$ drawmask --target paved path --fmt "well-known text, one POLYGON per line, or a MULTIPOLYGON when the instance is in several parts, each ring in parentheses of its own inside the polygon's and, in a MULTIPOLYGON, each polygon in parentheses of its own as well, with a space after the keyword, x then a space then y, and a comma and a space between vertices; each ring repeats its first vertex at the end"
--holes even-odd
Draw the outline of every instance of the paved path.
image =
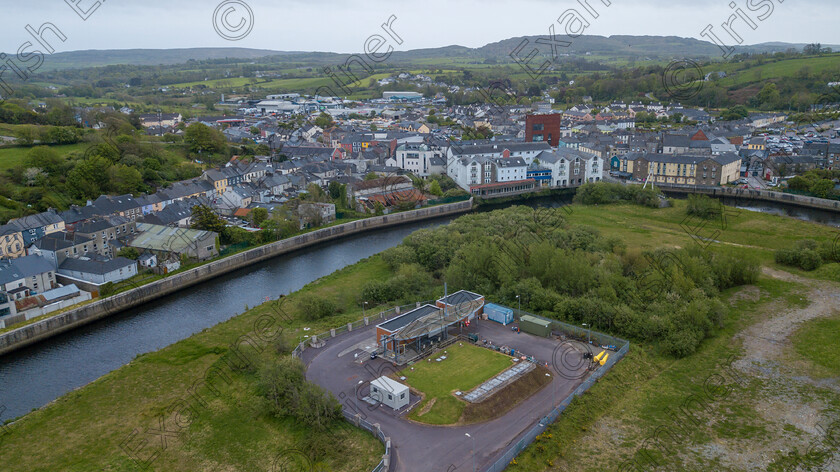
MULTIPOLYGON (((373 336, 374 329, 372 325, 361 330, 342 335, 328 341, 327 346, 320 349, 309 348, 304 352, 303 361, 308 365, 307 378, 332 392, 348 410, 358 412, 370 423, 379 423, 384 433, 392 439, 392 453, 391 472, 444 472, 472 470, 471 439, 465 436, 467 432, 475 439, 477 470, 484 470, 511 444, 552 410, 552 406, 564 398, 582 382, 578 373, 561 367, 563 376, 553 375, 552 383, 502 417, 485 423, 453 427, 424 425, 403 419, 387 407, 374 407, 361 400, 356 400, 356 389, 360 389, 358 399, 369 394, 367 382, 395 371, 395 367, 381 359, 372 360, 365 354, 354 358, 354 351, 347 349, 373 336), (358 359, 364 359, 364 365, 357 363, 358 359)), ((481 321, 471 326, 471 331, 478 330, 483 338, 488 338, 498 345, 507 345, 551 364, 552 355, 558 343, 552 340, 512 332, 509 328, 490 321, 481 321)), ((551 370, 556 373, 556 368, 552 366, 551 370)))

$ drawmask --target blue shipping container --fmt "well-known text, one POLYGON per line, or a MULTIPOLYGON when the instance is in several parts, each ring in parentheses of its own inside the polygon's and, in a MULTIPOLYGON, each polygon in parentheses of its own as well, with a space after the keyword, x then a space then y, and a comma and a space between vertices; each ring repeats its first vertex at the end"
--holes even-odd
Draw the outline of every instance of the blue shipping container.
POLYGON ((487 316, 488 319, 506 325, 514 321, 513 309, 490 303, 484 306, 484 312, 487 316))

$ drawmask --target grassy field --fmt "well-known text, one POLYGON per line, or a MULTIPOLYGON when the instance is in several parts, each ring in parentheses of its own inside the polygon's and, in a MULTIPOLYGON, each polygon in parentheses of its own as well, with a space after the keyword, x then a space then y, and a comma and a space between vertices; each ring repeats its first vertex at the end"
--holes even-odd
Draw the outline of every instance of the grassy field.
POLYGON ((430 361, 422 360, 401 371, 400 375, 405 376, 408 385, 424 394, 424 400, 410 413, 410 418, 423 423, 443 425, 457 423, 461 417, 466 404, 454 395, 455 390, 466 393, 511 365, 510 357, 490 350, 463 343, 459 343, 446 348, 446 353, 439 352, 431 357, 430 361), (434 360, 441 355, 446 355, 446 359, 440 362, 434 360))
MULTIPOLYGON (((789 416, 806 411, 820 419, 840 410, 840 399, 829 389, 754 376, 737 377, 732 367, 734 359, 743 354, 742 339, 736 335, 768 315, 808 306, 808 286, 762 276, 754 287, 726 291, 720 296, 730 308, 722 329, 712 338, 705 341, 694 355, 678 360, 658 354, 653 347, 635 342, 627 356, 583 396, 577 399, 509 468, 513 471, 602 471, 607 463, 613 471, 625 460, 654 457, 665 467, 658 470, 707 470, 738 471, 751 470, 747 458, 766 454, 773 458, 770 470, 780 470, 799 460, 818 468, 825 457, 804 455, 800 444, 809 437, 803 424, 789 416), (689 400, 708 393, 710 379, 722 382, 729 394, 708 403, 709 408, 695 412, 696 421, 679 414, 689 400), (663 428, 680 431, 677 440, 662 433, 666 455, 658 448, 645 449, 639 446, 663 428)), ((828 264, 811 273, 774 264, 773 251, 806 237, 822 241, 835 237, 837 229, 784 217, 731 209, 731 216, 715 227, 715 251, 732 251, 758 258, 763 265, 813 279, 840 281, 838 264, 828 264)), ((673 208, 652 210, 633 205, 572 206, 568 221, 597 228, 605 234, 620 236, 630 250, 667 246, 678 248, 697 243, 684 227, 685 201, 675 201, 673 208)), ((793 341, 799 354, 815 364, 836 384, 840 362, 835 342, 840 331, 840 320, 834 319, 807 322, 793 341)))
POLYGON ((796 241, 807 238, 820 242, 833 240, 840 233, 838 229, 791 218, 727 207, 726 218, 700 223, 695 219, 687 219, 685 211, 687 201, 673 199, 673 207, 653 210, 636 205, 627 204, 590 206, 573 205, 569 208, 570 214, 563 213, 570 223, 586 225, 600 230, 603 234, 620 237, 630 250, 664 247, 680 248, 695 245, 709 248, 709 243, 699 238, 713 239, 720 242, 711 245, 719 251, 732 251, 757 257, 766 265, 806 277, 827 279, 840 282, 840 274, 836 269, 838 264, 827 264, 817 271, 807 272, 785 266, 776 265, 773 260, 774 250, 791 247, 796 241))
POLYGON ((840 343, 837 342, 840 331, 840 314, 833 318, 812 320, 803 324, 793 337, 794 348, 798 354, 818 367, 813 374, 819 377, 829 378, 834 377, 840 377, 840 343))
MULTIPOLYGON (((732 357, 743 354, 744 338, 737 334, 774 313, 807 307, 809 286, 762 276, 755 285, 720 294, 729 309, 716 336, 705 341, 695 354, 679 360, 664 356, 651 346, 634 342, 628 355, 584 395, 573 402, 556 423, 518 457, 510 471, 599 471, 645 453, 670 461, 664 470, 675 470, 688 463, 695 470, 755 470, 728 458, 767 453, 783 465, 802 453, 794 447, 810 434, 797 418, 817 418, 840 410, 840 398, 832 391, 815 385, 782 382, 751 375, 742 379, 732 377, 732 357), (681 441, 668 443, 673 457, 659 457, 657 451, 640 451, 640 445, 661 426, 674 426, 674 413, 689 399, 708 392, 708 381, 718 374, 730 393, 697 414, 681 441)), ((210 367, 219 367, 231 343, 244 333, 250 333, 257 318, 273 311, 264 305, 156 352, 138 356, 133 362, 21 418, 1 434, 0 461, 8 471, 127 471, 139 469, 119 447, 132 432, 159 429, 159 422, 210 367)), ((248 370, 233 372, 230 385, 221 385, 221 394, 199 410, 156 461, 153 470, 271 470, 271 462, 281 449, 304 447, 308 434, 292 423, 262 414, 257 410, 256 374, 248 370)), ((455 390, 467 391, 510 364, 507 356, 471 346, 451 346, 444 362, 420 363, 403 372, 411 386, 427 394, 410 418, 433 424, 450 424, 460 420, 465 405, 451 394, 455 390), (417 416, 434 397, 435 403, 425 415, 417 416)), ((808 278, 840 281, 840 264, 828 264, 812 273, 775 265, 772 252, 805 237, 821 241, 833 239, 838 230, 790 218, 730 209, 725 220, 703 228, 715 232, 713 249, 755 257, 766 266, 808 278)), ((367 281, 388 279, 393 273, 377 255, 319 280, 288 296, 282 309, 295 318, 285 327, 284 338, 294 343, 305 327, 316 333, 361 318, 357 294, 367 281), (296 301, 304 292, 333 299, 342 312, 318 322, 304 322, 296 301)), ((698 244, 685 217, 685 202, 677 200, 672 208, 650 209, 632 205, 571 206, 565 220, 620 237, 630 251, 698 244)), ((793 340, 796 355, 814 364, 836 382, 840 360, 836 344, 840 322, 837 317, 805 323, 793 340)), ((378 459, 383 447, 369 435, 342 425, 336 429, 342 447, 320 458, 324 470, 349 471, 369 469, 378 459)), ((275 349, 265 349, 263 356, 277 355, 275 349)), ((385 307, 368 307, 370 313, 385 307)))
MULTIPOLYGON (((15 166, 24 164, 31 147, 0 147, 0 171, 15 167, 15 166)), ((77 144, 49 146, 60 154, 65 155, 70 152, 77 151, 82 152, 90 146, 88 143, 77 143, 77 144)))
POLYGON ((817 57, 797 58, 783 60, 750 67, 746 70, 739 70, 743 65, 737 62, 720 63, 709 66, 709 72, 721 70, 727 72, 728 76, 719 82, 724 86, 738 86, 770 79, 785 77, 792 77, 801 70, 808 69, 812 73, 821 73, 827 71, 832 71, 840 73, 840 54, 834 54, 817 57))
MULTIPOLYGON (((270 471, 277 455, 288 448, 301 449, 308 439, 309 432, 289 421, 262 413, 257 406, 256 375, 250 370, 230 371, 231 383, 218 382, 219 394, 202 407, 192 404, 189 412, 182 409, 197 381, 202 380, 208 368, 224 368, 223 357, 235 341, 245 333, 254 333, 257 320, 262 316, 276 314, 275 309, 266 304, 156 352, 141 355, 127 365, 25 416, 6 428, 0 455, 3 471, 143 471, 120 446, 135 431, 141 432, 127 447, 134 447, 144 438, 149 440, 148 447, 135 453, 142 461, 159 449, 161 453, 150 470, 188 470, 192 471, 255 470, 270 471), (167 428, 180 433, 167 439, 167 447, 161 450, 159 438, 143 431, 158 431, 163 420, 167 428), (174 417, 174 409, 187 416, 174 417), (174 423, 179 417, 181 427, 174 423)), ((379 258, 374 257, 318 280, 286 298, 282 309, 294 319, 284 327, 283 338, 294 344, 305 326, 316 332, 361 318, 363 312, 357 305, 356 295, 363 284, 372 279, 387 277, 390 271, 379 258), (345 312, 321 322, 303 322, 296 301, 304 293, 333 299, 345 312)), ((379 460, 383 447, 373 436, 340 422, 333 430, 338 439, 328 454, 318 459, 320 470, 347 471, 370 470, 379 460)), ((280 355, 270 346, 262 356, 280 355)))

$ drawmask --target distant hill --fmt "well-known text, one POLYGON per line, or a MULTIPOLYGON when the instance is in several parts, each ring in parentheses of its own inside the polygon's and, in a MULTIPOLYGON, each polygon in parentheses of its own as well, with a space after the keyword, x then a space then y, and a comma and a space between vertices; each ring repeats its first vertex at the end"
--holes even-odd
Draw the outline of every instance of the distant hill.
POLYGON ((280 54, 294 54, 271 50, 239 48, 189 48, 185 49, 136 49, 114 50, 90 50, 63 52, 51 55, 44 65, 44 70, 51 70, 124 64, 141 65, 160 65, 185 63, 190 60, 202 60, 232 58, 237 59, 253 59, 280 54))
MULTIPOLYGON (((292 62, 317 64, 332 62, 346 54, 324 52, 280 51, 261 49, 233 48, 191 48, 187 49, 153 49, 91 50, 56 53, 45 62, 44 71, 123 64, 142 65, 163 65, 184 63, 191 60, 234 59, 247 60, 271 57, 292 62)), ((560 48, 560 53, 583 55, 587 53, 598 56, 643 60, 648 59, 666 59, 676 57, 720 57, 720 49, 710 42, 673 36, 642 36, 616 35, 611 37, 597 36, 582 36, 572 40, 568 47, 560 48)), ((396 62, 426 61, 458 58, 477 60, 495 60, 499 62, 511 62, 510 53, 525 39, 530 40, 529 47, 535 47, 538 36, 508 38, 476 49, 455 45, 437 48, 419 49, 394 53, 389 60, 396 62)), ((804 44, 795 44, 774 42, 738 47, 737 52, 778 52, 793 48, 801 50, 804 44)), ((546 53, 549 46, 540 46, 546 53)), ((837 50, 838 46, 824 45, 837 50)), ((561 41, 570 38, 556 38, 561 41)))

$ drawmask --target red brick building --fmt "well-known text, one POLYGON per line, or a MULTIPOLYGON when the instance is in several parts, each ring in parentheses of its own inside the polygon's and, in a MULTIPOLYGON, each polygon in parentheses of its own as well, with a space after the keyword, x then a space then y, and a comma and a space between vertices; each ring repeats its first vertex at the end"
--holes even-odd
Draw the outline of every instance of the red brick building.
POLYGON ((561 124, 563 118, 563 114, 545 114, 543 115, 528 115, 526 118, 526 142, 546 142, 553 147, 557 147, 559 143, 561 124))

